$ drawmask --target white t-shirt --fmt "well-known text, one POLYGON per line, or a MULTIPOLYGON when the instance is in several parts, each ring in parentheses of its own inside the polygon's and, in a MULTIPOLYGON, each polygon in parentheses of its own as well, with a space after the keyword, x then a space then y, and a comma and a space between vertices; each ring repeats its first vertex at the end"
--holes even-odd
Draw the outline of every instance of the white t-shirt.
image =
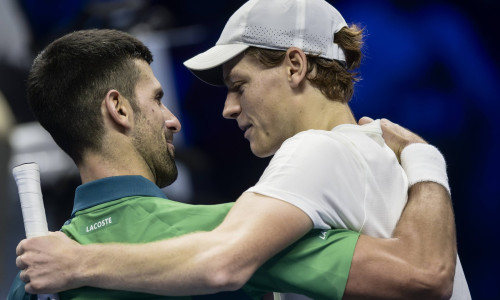
MULTIPOLYGON (((407 200, 408 180, 394 153, 384 142, 379 120, 362 126, 347 124, 337 126, 330 131, 310 130, 299 133, 285 141, 273 158, 256 185, 246 191, 256 193, 282 200, 292 204, 304 211, 312 220, 315 228, 323 229, 338 228, 345 228, 372 236, 388 238, 396 226, 407 200)), ((470 293, 458 255, 452 300, 471 299, 470 293)))
POLYGON ((405 205, 407 200, 408 181, 405 173, 391 149, 384 143, 379 123, 373 122, 363 126, 346 124, 335 127, 332 131, 314 130, 304 131, 286 140, 274 156, 257 184, 246 191, 262 194, 288 202, 302 209, 312 220, 315 228, 323 229, 336 228, 346 228, 378 237, 390 237, 405 205))

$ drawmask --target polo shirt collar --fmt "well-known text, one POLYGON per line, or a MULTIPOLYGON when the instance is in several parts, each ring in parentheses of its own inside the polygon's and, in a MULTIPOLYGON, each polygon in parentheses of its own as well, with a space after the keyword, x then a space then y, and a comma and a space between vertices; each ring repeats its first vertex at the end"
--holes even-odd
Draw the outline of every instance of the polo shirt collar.
POLYGON ((147 196, 165 198, 166 200, 166 197, 162 190, 151 181, 141 176, 135 175, 130 175, 124 176, 109 177, 89 182, 78 186, 75 192, 74 207, 72 213, 73 218, 76 212, 82 210, 111 201, 130 196, 147 196))

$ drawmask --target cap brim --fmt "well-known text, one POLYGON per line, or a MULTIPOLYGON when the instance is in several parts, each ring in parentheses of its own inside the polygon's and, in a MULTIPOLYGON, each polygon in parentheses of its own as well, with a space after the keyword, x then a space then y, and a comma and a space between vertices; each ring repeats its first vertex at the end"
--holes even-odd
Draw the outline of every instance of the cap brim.
POLYGON ((203 81, 209 84, 219 86, 224 85, 222 70, 222 65, 247 49, 250 46, 243 44, 228 44, 226 45, 217 45, 202 53, 195 56, 184 62, 184 65, 193 72, 193 74, 203 81))

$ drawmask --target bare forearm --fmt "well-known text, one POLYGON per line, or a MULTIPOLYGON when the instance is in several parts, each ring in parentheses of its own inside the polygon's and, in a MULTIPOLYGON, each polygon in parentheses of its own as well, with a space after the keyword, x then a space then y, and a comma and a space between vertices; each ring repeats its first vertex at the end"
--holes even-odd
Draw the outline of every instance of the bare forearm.
POLYGON ((392 239, 384 240, 363 236, 358 240, 344 299, 440 299, 451 294, 455 266, 456 250, 454 218, 450 199, 448 193, 441 185, 431 182, 422 182, 414 185, 409 192, 409 201, 394 232, 392 239))
POLYGON ((240 280, 226 275, 236 273, 228 270, 226 266, 235 266, 226 262, 228 256, 218 255, 218 247, 225 247, 222 242, 216 245, 215 241, 209 241, 206 233, 196 233, 184 237, 147 244, 133 245, 116 244, 100 245, 95 244, 82 247, 83 255, 86 259, 81 261, 80 271, 75 279, 79 284, 109 289, 134 291, 174 296, 214 293, 223 290, 234 290, 241 286, 240 281, 246 282, 246 278, 240 280), (200 249, 200 245, 204 245, 204 249, 200 249))

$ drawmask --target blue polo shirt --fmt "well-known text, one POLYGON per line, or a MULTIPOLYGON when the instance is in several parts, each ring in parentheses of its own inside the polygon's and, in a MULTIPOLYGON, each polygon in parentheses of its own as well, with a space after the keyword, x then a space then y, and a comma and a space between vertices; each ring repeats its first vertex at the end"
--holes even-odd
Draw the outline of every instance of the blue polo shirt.
MULTIPOLYGON (((118 242, 127 243, 144 243, 178 236, 197 231, 210 231, 220 224, 231 207, 233 203, 212 205, 194 205, 177 202, 167 199, 162 191, 152 182, 140 176, 121 176, 101 179, 81 185, 76 189, 73 209, 71 217, 61 229, 68 236, 82 244, 118 242)), ((249 295, 258 298, 268 291, 290 292, 306 294, 316 299, 341 299, 346 283, 355 245, 359 235, 354 232, 343 230, 312 231, 299 241, 270 260, 257 271, 245 288, 249 295)), ((85 287, 59 293, 60 299, 187 299, 190 297, 169 297, 131 292, 107 290, 85 287)), ((24 285, 17 278, 11 289, 8 299, 28 299, 30 295, 24 293, 24 285)))

